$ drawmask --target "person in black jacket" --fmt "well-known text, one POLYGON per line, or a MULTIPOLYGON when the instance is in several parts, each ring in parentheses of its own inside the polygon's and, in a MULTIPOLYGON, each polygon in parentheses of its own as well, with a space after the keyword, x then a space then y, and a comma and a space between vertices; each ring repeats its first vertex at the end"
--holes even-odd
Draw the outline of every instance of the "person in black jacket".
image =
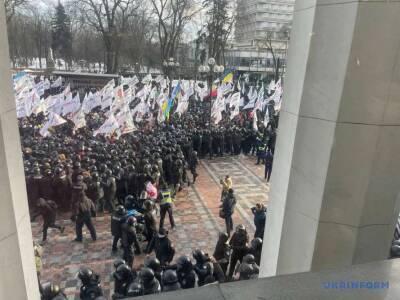
POLYGON ((125 223, 127 219, 127 215, 126 210, 122 205, 119 205, 116 209, 111 218, 111 234, 113 235, 112 252, 116 252, 117 250, 118 241, 122 238, 122 227, 125 223))
POLYGON ((256 206, 251 209, 254 216, 254 222, 256 229, 254 236, 254 238, 258 238, 258 237, 262 239, 264 238, 264 233, 266 218, 266 209, 262 203, 257 203, 256 206))
POLYGON ((230 263, 229 271, 228 275, 230 279, 232 276, 236 267, 236 265, 238 261, 242 262, 243 257, 248 253, 248 247, 247 245, 249 241, 249 236, 244 225, 243 226, 242 224, 237 226, 235 233, 233 234, 231 239, 229 243, 233 251, 232 251, 230 263))
POLYGON ((219 238, 214 251, 213 256, 217 262, 218 262, 221 267, 224 274, 225 276, 226 274, 228 265, 229 265, 230 254, 231 250, 228 241, 229 237, 226 233, 222 232, 219 234, 219 238))
POLYGON ((141 252, 140 246, 137 237, 136 229, 137 221, 135 217, 129 217, 126 222, 122 227, 122 243, 124 251, 123 255, 123 259, 125 260, 127 265, 132 268, 134 259, 134 253, 140 254, 141 252), (135 247, 135 252, 133 248, 133 247, 135 247))
POLYGON ((178 279, 182 289, 185 289, 194 288, 196 283, 196 274, 193 268, 193 264, 188 256, 182 256, 178 258, 177 263, 177 271, 178 279))
POLYGON ((92 216, 96 216, 96 209, 93 203, 85 194, 84 190, 80 190, 79 194, 77 194, 77 201, 74 206, 73 214, 72 218, 76 223, 76 237, 75 241, 82 242, 82 231, 83 225, 86 225, 91 235, 93 241, 97 241, 97 236, 96 231, 92 222, 92 216))
POLYGON ((155 254, 157 258, 160 262, 161 266, 165 266, 169 264, 173 259, 175 252, 175 250, 171 242, 168 237, 168 232, 163 228, 159 229, 159 233, 154 236, 147 250, 148 255, 149 254, 154 250, 155 254))
POLYGON ((47 239, 47 232, 48 228, 54 228, 59 229, 62 234, 64 231, 64 227, 60 226, 55 223, 56 221, 57 205, 54 201, 50 200, 46 200, 42 198, 39 198, 38 201, 37 210, 36 214, 33 215, 31 219, 32 223, 40 214, 42 217, 44 222, 43 225, 43 236, 42 240, 44 244, 45 243, 47 239))
POLYGON ((157 227, 156 220, 154 216, 154 203, 150 200, 146 200, 144 204, 145 210, 143 215, 145 224, 145 232, 146 238, 148 242, 146 248, 146 252, 150 251, 149 250, 150 244, 154 236, 157 232, 157 227))
POLYGON ((235 198, 233 189, 228 189, 228 194, 224 197, 223 202, 221 207, 225 221, 227 233, 229 238, 231 232, 233 229, 233 222, 232 215, 233 215, 236 203, 236 198, 235 198))
POLYGON ((268 182, 270 181, 270 177, 272 172, 273 160, 274 157, 272 152, 270 148, 265 155, 265 178, 267 181, 268 182))
MULTIPOLYGON (((190 171, 193 177, 193 183, 194 185, 197 177, 198 177, 197 168, 198 162, 199 164, 197 153, 196 151, 193 151, 190 157, 189 161, 189 165, 190 171)), ((188 182, 190 182, 189 180, 188 182)))

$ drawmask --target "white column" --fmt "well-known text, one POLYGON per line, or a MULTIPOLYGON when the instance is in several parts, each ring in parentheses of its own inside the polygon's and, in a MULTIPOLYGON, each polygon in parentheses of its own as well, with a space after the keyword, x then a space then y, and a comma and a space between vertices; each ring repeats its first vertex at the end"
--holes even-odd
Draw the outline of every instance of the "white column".
POLYGON ((398 1, 300 0, 296 2, 290 45, 284 99, 281 115, 271 188, 260 276, 270 276, 344 266, 387 258, 399 209, 400 177, 400 57, 400 5, 398 1))
POLYGON ((0 299, 29 299, 36 300, 40 299, 35 268, 29 212, 28 208, 19 135, 16 117, 16 110, 12 86, 4 7, 1 3, 0 8, 0 122, 0 190, 1 194, 0 207, 0 299))

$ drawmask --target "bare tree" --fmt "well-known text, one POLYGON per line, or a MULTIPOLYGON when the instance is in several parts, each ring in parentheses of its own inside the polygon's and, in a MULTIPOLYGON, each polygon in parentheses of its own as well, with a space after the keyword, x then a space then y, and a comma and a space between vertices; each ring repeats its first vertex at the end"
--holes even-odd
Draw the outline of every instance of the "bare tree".
POLYGON ((48 58, 48 51, 50 47, 50 39, 51 41, 50 32, 50 20, 47 14, 42 14, 37 10, 31 10, 33 11, 31 22, 32 20, 32 39, 35 46, 36 52, 36 56, 39 61, 39 66, 42 70, 42 58, 48 58))
POLYGON ((5 9, 6 15, 6 22, 9 23, 11 19, 15 14, 18 8, 22 6, 27 3, 27 0, 4 0, 5 9))
POLYGON ((278 79, 279 75, 279 59, 277 59, 273 43, 273 38, 274 32, 270 31, 269 30, 266 34, 265 44, 268 51, 267 53, 270 52, 272 56, 273 68, 274 79, 275 81, 278 79))
POLYGON ((136 0, 73 0, 76 8, 83 14, 82 20, 86 22, 101 34, 104 43, 105 51, 105 62, 107 70, 107 73, 117 73, 119 66, 120 53, 123 37, 127 32, 129 18, 134 17, 140 4, 140 2, 136 0))
POLYGON ((182 31, 187 23, 198 11, 192 9, 193 1, 191 0, 151 0, 157 21, 157 30, 160 47, 160 61, 162 62, 174 56, 181 37, 182 31))
POLYGON ((230 4, 228 0, 204 0, 204 5, 208 10, 207 14, 208 16, 208 21, 206 25, 205 30, 204 37, 208 45, 208 53, 209 57, 214 57, 219 64, 225 64, 225 50, 228 39, 232 31, 233 25, 235 21, 235 18, 229 14, 230 4))

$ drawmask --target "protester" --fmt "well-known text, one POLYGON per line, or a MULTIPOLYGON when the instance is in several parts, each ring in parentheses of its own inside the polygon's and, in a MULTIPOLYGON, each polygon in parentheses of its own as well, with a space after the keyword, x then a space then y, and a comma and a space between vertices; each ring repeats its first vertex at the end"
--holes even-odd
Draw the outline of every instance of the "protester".
POLYGON ((228 237, 230 237, 230 234, 233 229, 233 221, 232 216, 234 212, 236 204, 236 197, 235 197, 233 189, 229 189, 227 194, 224 198, 222 203, 220 212, 220 216, 225 219, 226 229, 228 237))
POLYGON ((259 238, 263 239, 264 237, 264 233, 266 218, 266 209, 262 203, 257 203, 256 206, 251 209, 252 212, 254 216, 254 222, 256 229, 254 236, 254 238, 259 238))

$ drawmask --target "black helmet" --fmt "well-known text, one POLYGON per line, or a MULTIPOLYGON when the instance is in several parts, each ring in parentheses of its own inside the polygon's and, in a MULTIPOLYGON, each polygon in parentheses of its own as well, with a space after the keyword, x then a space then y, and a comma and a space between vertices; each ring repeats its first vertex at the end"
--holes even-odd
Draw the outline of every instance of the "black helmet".
POLYGON ((99 174, 97 172, 93 172, 91 175, 92 179, 94 180, 98 180, 99 178, 99 174))
POLYGON ((225 243, 227 242, 229 238, 228 234, 224 232, 220 232, 219 235, 219 241, 223 242, 221 243, 225 243))
POLYGON ((75 162, 73 166, 75 170, 76 169, 80 169, 81 168, 81 164, 78 160, 77 162, 75 162))
POLYGON ((198 263, 202 263, 206 262, 208 257, 207 256, 204 251, 200 250, 201 249, 196 249, 193 253, 193 257, 196 261, 198 263))
POLYGON ((236 228, 236 231, 246 231, 246 229, 244 225, 243 224, 239 224, 236 228))
POLYGON ((135 217, 131 216, 127 219, 127 224, 131 226, 132 226, 136 225, 137 221, 137 219, 135 217))
POLYGON ((126 297, 135 297, 142 296, 144 292, 144 289, 142 284, 138 282, 133 282, 128 288, 126 297))
POLYGON ((109 177, 113 175, 113 174, 112 170, 108 169, 105 170, 105 175, 109 177))
POLYGON ((191 261, 189 257, 187 256, 180 256, 177 261, 177 269, 178 271, 182 271, 187 272, 192 270, 193 266, 191 261))
POLYGON ((124 215, 126 214, 126 210, 124 206, 120 205, 118 205, 116 209, 116 213, 120 215, 124 215))
POLYGON ((241 264, 240 269, 239 267, 240 279, 242 280, 246 280, 250 279, 253 274, 255 273, 253 267, 251 265, 247 264, 241 264))
POLYGON ((92 172, 90 173, 97 172, 97 167, 94 165, 93 165, 89 167, 89 171, 92 172))
POLYGON ((396 257, 400 256, 400 246, 396 244, 393 244, 391 247, 391 255, 395 257, 396 257))
POLYGON ((178 282, 178 277, 176 273, 176 271, 172 270, 167 270, 163 272, 162 277, 162 284, 165 285, 170 285, 174 284, 178 282))
POLYGON ((78 277, 82 282, 84 285, 88 282, 89 282, 93 275, 93 271, 89 268, 85 267, 81 267, 78 273, 78 277))
POLYGON ((139 273, 139 277, 140 277, 144 285, 146 285, 153 281, 155 277, 154 272, 152 269, 145 267, 141 269, 139 273))
POLYGON ((243 259, 243 263, 248 264, 253 264, 255 263, 255 259, 254 255, 250 254, 248 254, 244 256, 243 259))
POLYGON ((44 299, 52 299, 60 293, 60 288, 58 285, 51 283, 46 283, 41 287, 43 288, 42 295, 44 299))
POLYGON ((264 241, 260 238, 254 238, 251 242, 251 248, 255 250, 257 250, 261 249, 263 242, 264 241))
POLYGON ((124 260, 120 258, 116 259, 113 263, 115 270, 117 270, 117 268, 121 265, 122 265, 126 264, 125 260, 124 260))
POLYGON ((134 196, 130 195, 127 195, 125 198, 125 203, 130 203, 134 202, 135 199, 134 196))
POLYGON ((117 269, 114 275, 115 278, 121 280, 126 280, 132 277, 132 270, 125 264, 121 264, 117 269))
POLYGON ((144 262, 144 266, 151 269, 155 272, 159 272, 161 269, 161 265, 159 260, 155 257, 147 257, 144 262))
POLYGON ((149 200, 147 200, 144 202, 144 206, 146 210, 153 210, 154 206, 154 205, 153 201, 149 200))

